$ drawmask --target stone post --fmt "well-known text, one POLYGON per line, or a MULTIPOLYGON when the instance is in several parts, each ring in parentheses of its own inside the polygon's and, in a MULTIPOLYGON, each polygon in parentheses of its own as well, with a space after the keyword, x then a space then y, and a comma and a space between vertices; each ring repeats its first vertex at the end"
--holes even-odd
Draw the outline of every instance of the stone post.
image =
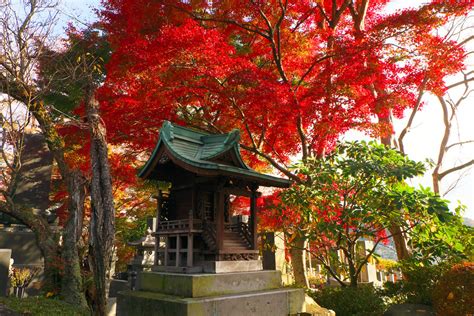
POLYGON ((9 285, 9 273, 11 254, 11 249, 0 249, 0 296, 6 296, 8 295, 9 285))

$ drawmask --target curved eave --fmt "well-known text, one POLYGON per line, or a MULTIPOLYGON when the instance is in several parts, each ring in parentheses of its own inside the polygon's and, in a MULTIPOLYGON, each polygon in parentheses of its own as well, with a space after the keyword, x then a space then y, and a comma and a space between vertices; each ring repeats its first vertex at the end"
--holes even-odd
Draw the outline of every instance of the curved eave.
POLYGON ((160 136, 160 139, 154 149, 151 156, 150 157, 146 163, 141 169, 138 174, 138 177, 146 179, 149 173, 153 167, 155 167, 156 164, 155 159, 158 153, 162 142, 160 136))
POLYGON ((226 175, 251 181, 263 186, 268 186, 284 188, 289 187, 291 182, 289 180, 264 174, 261 174, 251 169, 242 162, 246 167, 246 169, 235 167, 217 163, 200 160, 193 160, 183 156, 176 152, 168 142, 167 138, 161 137, 150 158, 138 175, 140 177, 146 179, 158 162, 158 154, 161 146, 164 146, 165 151, 173 163, 190 172, 211 176, 226 175))

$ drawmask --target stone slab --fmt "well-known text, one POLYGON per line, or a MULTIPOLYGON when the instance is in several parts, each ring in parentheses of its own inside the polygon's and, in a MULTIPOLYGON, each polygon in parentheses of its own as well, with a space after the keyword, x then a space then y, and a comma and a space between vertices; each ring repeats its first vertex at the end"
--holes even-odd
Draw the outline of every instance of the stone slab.
POLYGON ((281 276, 280 271, 254 271, 256 272, 212 274, 198 274, 190 275, 173 273, 143 272, 139 273, 137 280, 137 290, 193 298, 221 295, 226 295, 246 292, 276 289, 281 287, 281 276))
POLYGON ((14 264, 35 265, 42 265, 43 261, 41 251, 37 245, 35 236, 33 232, 29 231, 7 231, 3 228, 0 232, 0 248, 12 249, 12 253, 11 256, 14 260, 14 264))
POLYGON ((110 297, 108 298, 107 299, 106 311, 105 315, 108 316, 116 316, 116 309, 117 305, 116 301, 117 301, 116 297, 110 297))
POLYGON ((278 289, 243 293, 237 294, 198 298, 184 298, 158 293, 138 291, 129 291, 119 293, 117 303, 117 316, 151 315, 170 316, 180 315, 185 316, 189 315, 196 316, 258 316, 266 315, 277 316, 286 316, 290 314, 296 314, 303 311, 305 295, 303 289, 286 288, 278 289))
POLYGON ((0 296, 7 296, 8 294, 9 286, 8 288, 9 280, 9 273, 10 261, 12 252, 11 249, 0 249, 0 296))
POLYGON ((116 297, 118 292, 120 291, 124 291, 130 289, 130 285, 127 280, 122 280, 112 279, 110 282, 108 296, 110 298, 114 298, 116 297))
POLYGON ((221 273, 240 272, 259 271, 263 269, 262 262, 261 260, 250 260, 246 261, 243 260, 239 261, 209 261, 203 263, 204 273, 221 273))

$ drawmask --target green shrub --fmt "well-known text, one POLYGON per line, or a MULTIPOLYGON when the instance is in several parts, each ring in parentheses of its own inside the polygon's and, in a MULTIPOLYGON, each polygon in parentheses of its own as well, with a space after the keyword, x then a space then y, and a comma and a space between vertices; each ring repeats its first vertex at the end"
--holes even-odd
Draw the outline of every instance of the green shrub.
POLYGON ((377 316, 382 315, 385 310, 385 306, 383 300, 377 294, 372 286, 363 285, 365 286, 353 287, 327 287, 319 291, 312 294, 313 297, 318 304, 325 308, 334 310, 337 316, 377 316))
POLYGON ((50 316, 54 315, 69 316, 85 316, 90 314, 86 311, 83 311, 74 306, 68 304, 62 301, 54 299, 50 299, 42 297, 29 297, 21 299, 13 297, 0 297, 0 304, 4 304, 10 309, 20 313, 21 314, 39 316, 50 316))
POLYGON ((397 282, 396 283, 386 282, 381 290, 378 290, 378 294, 389 304, 402 303, 419 304, 432 305, 432 297, 434 287, 445 271, 449 270, 450 264, 446 263, 425 266, 411 262, 400 263, 405 279, 397 282))
POLYGON ((377 294, 382 298, 387 306, 395 304, 404 304, 407 300, 407 296, 404 290, 404 281, 399 281, 397 282, 385 282, 381 288, 376 289, 377 294))
POLYGON ((433 303, 438 315, 453 316, 474 314, 474 262, 467 262, 460 264, 454 265, 451 269, 444 274, 439 281, 433 291, 433 303))

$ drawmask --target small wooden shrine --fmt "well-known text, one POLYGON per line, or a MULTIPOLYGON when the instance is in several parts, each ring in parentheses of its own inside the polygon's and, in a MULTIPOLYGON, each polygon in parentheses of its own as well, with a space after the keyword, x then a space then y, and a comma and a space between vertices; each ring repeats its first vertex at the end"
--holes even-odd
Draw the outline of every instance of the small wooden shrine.
POLYGON ((166 121, 160 132, 160 139, 148 161, 139 174, 140 178, 167 182, 171 184, 169 190, 159 190, 157 197, 157 219, 155 235, 155 254, 153 270, 160 271, 190 273, 209 272, 227 272, 261 270, 261 265, 251 263, 258 263, 257 226, 257 208, 256 199, 261 194, 257 191, 260 186, 275 187, 289 187, 289 180, 259 173, 251 169, 243 162, 239 147, 240 134, 237 129, 227 134, 212 135, 176 125, 166 121), (233 214, 230 203, 237 197, 245 197, 249 199, 249 216, 233 214))

